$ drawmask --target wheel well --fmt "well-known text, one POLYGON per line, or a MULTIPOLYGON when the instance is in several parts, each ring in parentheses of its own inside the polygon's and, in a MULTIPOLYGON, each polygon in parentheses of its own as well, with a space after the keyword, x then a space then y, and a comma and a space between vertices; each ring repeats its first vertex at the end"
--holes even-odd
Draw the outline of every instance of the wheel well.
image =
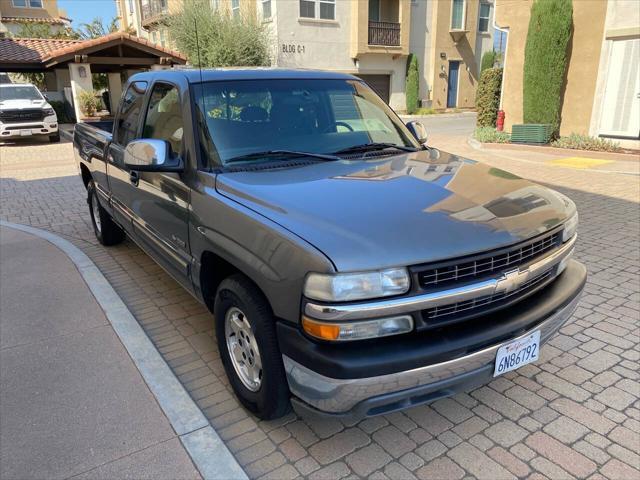
POLYGON ((240 270, 219 256, 211 252, 205 251, 202 256, 200 275, 200 282, 202 294, 206 304, 210 311, 213 311, 215 296, 218 287, 224 279, 236 273, 241 273, 240 270))
POLYGON ((87 188, 89 181, 93 179, 89 170, 84 164, 80 164, 80 167, 82 179, 86 189, 86 186, 87 188))
POLYGON ((221 257, 212 252, 206 251, 202 256, 200 275, 200 284, 202 295, 209 310, 213 312, 215 297, 216 292, 221 282, 230 276, 236 274, 242 274, 252 283, 253 283, 273 312, 273 308, 268 298, 260 287, 251 278, 242 271, 221 257))

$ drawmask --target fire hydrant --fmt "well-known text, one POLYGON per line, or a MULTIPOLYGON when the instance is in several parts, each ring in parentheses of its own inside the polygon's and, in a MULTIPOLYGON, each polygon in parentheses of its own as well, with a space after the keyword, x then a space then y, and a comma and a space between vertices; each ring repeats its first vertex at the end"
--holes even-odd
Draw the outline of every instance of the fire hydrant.
POLYGON ((505 113, 503 110, 499 110, 497 114, 497 118, 496 129, 498 131, 503 131, 504 127, 505 113))

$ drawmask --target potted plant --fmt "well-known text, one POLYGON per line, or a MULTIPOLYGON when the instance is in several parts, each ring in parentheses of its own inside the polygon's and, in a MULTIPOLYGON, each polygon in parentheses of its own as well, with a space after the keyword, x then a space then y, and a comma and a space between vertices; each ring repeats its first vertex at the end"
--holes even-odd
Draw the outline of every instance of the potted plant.
POLYGON ((95 116, 99 107, 99 102, 94 91, 84 90, 86 91, 81 91, 79 95, 80 109, 86 117, 84 118, 90 118, 95 116))

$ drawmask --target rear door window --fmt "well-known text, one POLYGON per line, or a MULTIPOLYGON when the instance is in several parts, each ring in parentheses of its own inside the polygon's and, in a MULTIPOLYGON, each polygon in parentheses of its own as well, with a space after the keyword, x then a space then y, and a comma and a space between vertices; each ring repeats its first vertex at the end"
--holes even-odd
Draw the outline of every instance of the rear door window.
POLYGON ((138 81, 131 84, 127 90, 123 98, 118 117, 118 121, 115 141, 119 144, 124 147, 130 142, 136 138, 139 119, 143 106, 143 101, 147 86, 147 82, 138 81))

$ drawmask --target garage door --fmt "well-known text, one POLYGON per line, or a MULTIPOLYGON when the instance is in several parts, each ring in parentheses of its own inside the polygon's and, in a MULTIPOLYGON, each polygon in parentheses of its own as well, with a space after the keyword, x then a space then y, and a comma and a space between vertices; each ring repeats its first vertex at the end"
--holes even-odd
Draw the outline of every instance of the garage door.
POLYGON ((365 81, 386 103, 389 103, 390 89, 390 75, 358 75, 358 77, 365 81))

